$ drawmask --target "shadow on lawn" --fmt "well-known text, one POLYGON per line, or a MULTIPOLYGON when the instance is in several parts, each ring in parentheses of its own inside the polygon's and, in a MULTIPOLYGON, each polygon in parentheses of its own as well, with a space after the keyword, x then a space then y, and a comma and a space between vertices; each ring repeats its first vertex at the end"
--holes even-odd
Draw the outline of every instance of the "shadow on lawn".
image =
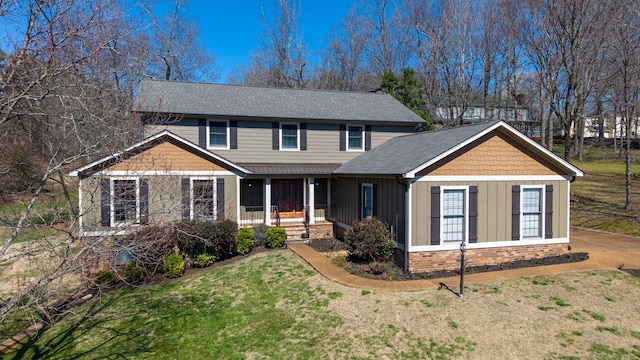
MULTIPOLYGON (((23 344, 12 354, 15 359, 19 359, 27 357, 37 359, 65 359, 70 357, 77 358, 102 358, 105 354, 109 354, 109 358, 130 358, 135 355, 147 352, 146 341, 141 341, 148 329, 145 323, 143 327, 135 326, 135 317, 125 316, 119 317, 116 313, 106 317, 99 316, 104 310, 115 305, 121 297, 110 296, 108 301, 96 299, 84 310, 82 315, 78 312, 74 313, 77 318, 72 324, 55 323, 59 326, 68 326, 68 328, 49 339, 45 341, 40 340, 52 327, 46 326, 27 342, 23 344), (101 329, 104 336, 99 339, 94 338, 96 344, 84 352, 78 352, 76 341, 87 335, 88 330, 97 328, 101 329), (131 318, 116 328, 106 325, 114 321, 117 316, 121 319, 131 318)), ((66 316, 74 316, 72 313, 66 316)))

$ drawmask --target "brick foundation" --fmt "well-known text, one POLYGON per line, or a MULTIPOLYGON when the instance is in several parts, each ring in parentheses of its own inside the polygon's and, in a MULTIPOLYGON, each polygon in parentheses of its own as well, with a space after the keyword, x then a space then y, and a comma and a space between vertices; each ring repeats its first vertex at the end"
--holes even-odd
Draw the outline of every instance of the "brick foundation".
MULTIPOLYGON (((467 249, 465 253, 465 262, 467 267, 491 265, 520 260, 528 260, 561 255, 567 253, 567 244, 550 244, 546 245, 531 245, 502 247, 475 249, 467 249)), ((454 270, 460 268, 460 250, 448 250, 424 252, 410 252, 408 255, 408 270, 415 273, 445 270, 454 270)))

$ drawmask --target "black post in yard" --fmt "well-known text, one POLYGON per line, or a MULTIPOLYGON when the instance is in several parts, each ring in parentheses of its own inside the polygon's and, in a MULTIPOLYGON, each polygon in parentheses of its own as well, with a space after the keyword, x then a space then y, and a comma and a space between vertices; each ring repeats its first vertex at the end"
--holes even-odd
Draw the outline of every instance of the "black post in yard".
POLYGON ((464 281, 465 261, 465 255, 466 245, 464 240, 463 240, 460 245, 461 256, 461 260, 460 281, 460 286, 459 297, 463 299, 464 287, 464 281))

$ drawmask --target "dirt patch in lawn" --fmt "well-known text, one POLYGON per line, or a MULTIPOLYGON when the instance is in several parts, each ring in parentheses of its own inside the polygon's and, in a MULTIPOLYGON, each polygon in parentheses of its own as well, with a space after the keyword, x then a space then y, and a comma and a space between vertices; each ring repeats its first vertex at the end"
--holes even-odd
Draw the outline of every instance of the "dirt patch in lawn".
MULTIPOLYGON (((406 273, 396 265, 390 262, 386 263, 381 263, 377 262, 373 264, 362 262, 354 261, 348 257, 349 246, 343 242, 335 239, 313 239, 309 245, 317 251, 325 253, 329 256, 336 265, 344 267, 349 273, 366 278, 381 280, 390 280, 397 281, 423 279, 433 279, 459 275, 461 270, 451 270, 420 273, 406 273)), ((538 266, 570 263, 583 261, 589 258, 588 253, 582 252, 576 252, 558 256, 552 256, 539 259, 527 260, 520 260, 491 265, 468 267, 465 268, 465 274, 469 274, 523 268, 538 266)))

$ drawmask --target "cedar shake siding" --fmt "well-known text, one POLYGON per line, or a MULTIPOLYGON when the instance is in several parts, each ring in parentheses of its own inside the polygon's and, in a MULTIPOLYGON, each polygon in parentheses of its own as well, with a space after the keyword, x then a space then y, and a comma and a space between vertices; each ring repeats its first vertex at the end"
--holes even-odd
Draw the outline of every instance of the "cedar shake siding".
MULTIPOLYGON (((237 126, 235 130, 237 139, 236 149, 208 149, 236 163, 251 163, 270 162, 264 159, 272 159, 271 162, 284 163, 344 163, 363 153, 363 151, 346 150, 346 140, 340 130, 341 126, 347 128, 344 124, 332 123, 307 122, 303 120, 282 120, 282 124, 300 124, 300 150, 285 151, 279 149, 279 126, 279 122, 252 120, 243 120, 224 118, 216 119, 209 117, 209 120, 219 121, 226 120, 234 121, 237 126)), ((395 137, 415 133, 415 125, 366 125, 362 123, 357 123, 364 126, 364 134, 365 150, 375 147, 395 137)), ((202 129, 199 125, 200 119, 186 118, 182 120, 163 125, 146 125, 145 134, 150 135, 163 130, 167 130, 195 144, 200 143, 202 129)))

